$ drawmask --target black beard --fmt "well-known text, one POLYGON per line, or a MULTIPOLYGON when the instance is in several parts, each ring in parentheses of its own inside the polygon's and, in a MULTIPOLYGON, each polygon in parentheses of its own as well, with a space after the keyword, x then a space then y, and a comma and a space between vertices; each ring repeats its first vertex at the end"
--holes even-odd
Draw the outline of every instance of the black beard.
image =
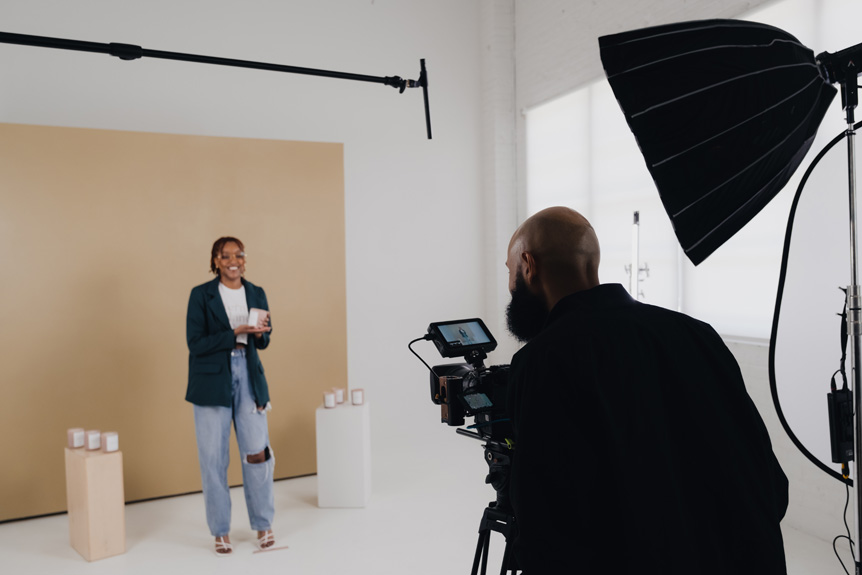
POLYGON ((515 288, 511 293, 511 300, 507 307, 506 314, 508 331, 522 343, 527 343, 541 331, 547 319, 548 313, 544 301, 538 296, 530 292, 523 277, 519 275, 515 281, 515 288))

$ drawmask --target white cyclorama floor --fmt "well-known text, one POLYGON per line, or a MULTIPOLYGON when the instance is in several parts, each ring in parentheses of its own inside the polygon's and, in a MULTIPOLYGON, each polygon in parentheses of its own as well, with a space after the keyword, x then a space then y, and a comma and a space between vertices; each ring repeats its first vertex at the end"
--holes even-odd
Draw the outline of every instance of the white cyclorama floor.
MULTIPOLYGON (((318 509, 316 476, 279 481, 275 485, 276 516, 274 526, 278 546, 288 545, 287 549, 255 554, 254 535, 249 529, 241 487, 232 489, 234 554, 227 557, 215 557, 205 524, 202 495, 196 494, 126 505, 127 549, 126 554, 89 563, 69 546, 67 515, 61 515, 0 524, 0 573, 5 575, 34 574, 138 575, 284 573, 308 575, 357 574, 470 574, 482 511, 493 496, 493 489, 482 484, 485 468, 478 448, 475 460, 449 461, 435 457, 430 461, 407 456, 417 464, 379 470, 370 505, 362 509, 318 509)), ((785 526, 784 533, 789 575, 844 573, 833 553, 830 543, 785 526)), ((501 535, 493 532, 488 572, 498 574, 504 542, 501 535)))

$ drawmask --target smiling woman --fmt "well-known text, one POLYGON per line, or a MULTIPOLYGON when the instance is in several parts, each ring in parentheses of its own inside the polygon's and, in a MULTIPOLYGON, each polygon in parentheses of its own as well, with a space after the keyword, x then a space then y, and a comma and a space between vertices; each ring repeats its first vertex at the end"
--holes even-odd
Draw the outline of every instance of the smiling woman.
POLYGON ((215 541, 216 555, 225 555, 232 552, 229 535, 231 510, 228 477, 230 427, 233 422, 242 459, 243 481, 251 529, 257 530, 258 546, 262 550, 275 545, 271 527, 274 514, 273 490, 274 458, 270 447, 266 411, 271 408, 266 378, 257 351, 268 348, 270 337, 269 307, 264 290, 244 279, 246 256, 243 243, 235 237, 222 237, 215 241, 211 250, 210 269, 217 278, 192 289, 187 314, 187 339, 189 351, 189 374, 186 400, 194 404, 195 427, 207 522, 215 541), (258 312, 250 322, 252 308, 258 312))

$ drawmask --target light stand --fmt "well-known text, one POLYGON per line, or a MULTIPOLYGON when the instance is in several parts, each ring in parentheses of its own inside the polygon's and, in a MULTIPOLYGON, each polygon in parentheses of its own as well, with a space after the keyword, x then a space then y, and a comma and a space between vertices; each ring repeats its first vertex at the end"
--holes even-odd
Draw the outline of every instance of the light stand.
POLYGON ((632 250, 632 263, 628 266, 629 278, 629 293, 635 300, 639 300, 639 274, 640 270, 639 259, 639 212, 635 211, 633 215, 632 236, 631 240, 632 250))
MULTIPOLYGON (((851 283, 848 289, 848 333, 851 343, 851 368, 854 399, 855 427, 854 426, 855 490, 856 499, 855 512, 856 540, 858 543, 862 530, 862 463, 860 448, 862 444, 862 371, 860 371, 860 359, 862 359, 862 323, 860 323, 860 291, 858 281, 858 262, 856 226, 856 190, 855 167, 855 147, 854 112, 856 105, 856 79, 855 74, 851 82, 842 83, 842 103, 846 110, 847 132, 850 237, 851 283)), ((862 574, 862 565, 857 557, 855 564, 856 575, 862 574)))
MULTIPOLYGON (((858 263, 856 229, 856 194, 855 171, 855 132, 853 128, 854 120, 853 107, 847 109, 847 122, 848 176, 849 186, 851 261, 851 283, 848 289, 848 333, 851 343, 851 367, 854 403, 855 424, 854 428, 855 488, 856 501, 855 510, 856 540, 858 543, 862 530, 862 483, 859 479, 862 475, 862 459, 859 452, 862 445, 862 375, 859 370, 862 347, 862 325, 860 325, 860 294, 857 276, 858 263)), ((862 565, 857 558, 855 564, 856 575, 862 574, 862 565)))
MULTIPOLYGON (((851 374, 855 420, 854 428, 855 490, 855 515, 856 541, 858 542, 862 533, 862 458, 860 454, 862 443, 862 371, 859 364, 862 359, 862 318, 859 311, 862 306, 862 296, 858 282, 857 205, 856 197, 855 122, 855 109, 858 104, 858 69, 853 60, 862 58, 862 43, 835 54, 823 53, 817 56, 818 62, 830 81, 839 82, 841 86, 842 108, 845 109, 848 168, 850 254, 850 285, 848 289, 848 336, 851 343, 851 374)), ((855 575, 862 575, 862 564, 857 556, 855 560, 855 575)))
POLYGON ((629 275, 629 294, 636 300, 641 300, 643 294, 640 288, 641 277, 640 276, 641 272, 645 273, 646 277, 649 277, 649 267, 647 263, 640 267, 639 232, 640 223, 639 220, 639 211, 634 211, 633 216, 632 235, 631 239, 632 251, 632 263, 625 266, 625 270, 629 275))
POLYGON ((397 88, 401 94, 408 88, 422 88, 423 93, 427 138, 432 139, 428 95, 428 79, 424 59, 420 59, 420 74, 418 80, 409 80, 396 76, 382 77, 267 63, 147 49, 135 45, 120 43, 102 43, 0 32, 0 43, 109 54, 124 60, 133 60, 145 57, 255 69, 378 83, 397 88))

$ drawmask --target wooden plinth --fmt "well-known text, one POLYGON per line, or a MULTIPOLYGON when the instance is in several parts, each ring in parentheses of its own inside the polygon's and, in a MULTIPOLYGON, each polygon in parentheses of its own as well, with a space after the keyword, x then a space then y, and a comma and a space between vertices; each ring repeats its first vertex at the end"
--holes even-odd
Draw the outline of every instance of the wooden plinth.
POLYGON ((108 453, 65 448, 67 499, 71 544, 88 562, 125 553, 125 527, 123 473, 123 460, 121 451, 108 453))

